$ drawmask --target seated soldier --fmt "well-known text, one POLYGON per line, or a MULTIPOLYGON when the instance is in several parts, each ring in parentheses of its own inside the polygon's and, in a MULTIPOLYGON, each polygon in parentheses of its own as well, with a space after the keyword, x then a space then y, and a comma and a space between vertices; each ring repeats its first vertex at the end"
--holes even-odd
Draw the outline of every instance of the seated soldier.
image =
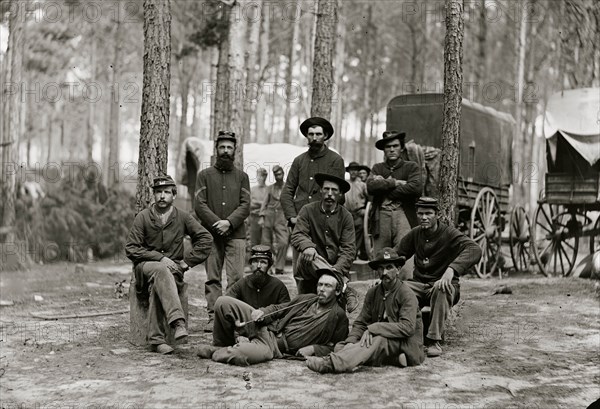
MULTIPOLYGON (((296 224, 290 239, 291 244, 300 255, 298 261, 295 276, 299 294, 316 293, 318 276, 315 272, 321 268, 332 268, 343 275, 344 285, 349 281, 349 272, 356 255, 356 248, 353 217, 348 210, 339 203, 343 194, 349 192, 350 186, 348 182, 330 174, 318 173, 314 177, 316 182, 321 188, 321 201, 307 204, 303 206, 298 215, 296 224)), ((351 288, 347 286, 342 290, 348 291, 342 299, 342 303, 350 313, 358 306, 357 293, 351 288)))
POLYGON ((147 339, 155 352, 166 354, 173 352, 173 348, 166 343, 163 321, 165 317, 168 324, 175 329, 175 340, 188 336, 185 324, 185 319, 178 292, 183 285, 183 275, 186 270, 206 260, 211 252, 212 236, 194 217, 172 205, 177 192, 175 183, 169 175, 155 178, 153 185, 154 203, 142 211, 135 218, 125 248, 127 257, 133 261, 137 295, 144 300, 149 298, 148 331, 147 339), (187 263, 183 260, 184 252, 183 240, 185 235, 190 235, 193 247, 192 252, 187 258, 187 263))
POLYGON ((341 294, 342 281, 338 274, 330 270, 325 270, 318 281, 318 295, 308 294, 299 295, 290 302, 258 309, 254 309, 246 303, 227 296, 220 297, 215 305, 215 316, 213 336, 213 346, 207 345, 199 347, 198 356, 218 362, 246 366, 284 357, 284 354, 300 356, 322 356, 331 352, 336 343, 345 339, 348 333, 348 319, 345 312, 339 305, 336 298, 341 294), (235 331, 249 338, 250 342, 235 344, 235 331))
POLYGON ((290 301, 289 293, 285 285, 281 280, 268 274, 268 272, 273 263, 273 259, 270 247, 263 245, 252 246, 250 260, 252 273, 237 282, 227 290, 226 295, 244 302, 254 308, 266 307, 273 304, 282 304, 290 301))
POLYGON ((428 357, 436 357, 442 354, 441 343, 444 331, 445 322, 451 309, 459 300, 460 294, 459 276, 478 262, 482 255, 480 247, 473 241, 455 228, 438 221, 439 211, 437 198, 421 197, 416 204, 417 216, 421 224, 413 229, 403 237, 397 248, 398 254, 408 259, 414 255, 414 267, 413 278, 406 282, 415 293, 419 302, 420 307, 431 306, 430 321, 425 341, 428 357))
POLYGON ((401 257, 391 248, 382 248, 369 266, 378 272, 381 283, 368 290, 361 313, 354 322, 351 332, 346 340, 337 344, 334 352, 325 357, 307 357, 307 365, 309 369, 322 373, 334 372, 339 373, 351 371, 360 365, 380 366, 386 364, 404 367, 418 365, 424 361, 423 340, 423 327, 416 297, 407 284, 398 277, 405 259, 401 257))

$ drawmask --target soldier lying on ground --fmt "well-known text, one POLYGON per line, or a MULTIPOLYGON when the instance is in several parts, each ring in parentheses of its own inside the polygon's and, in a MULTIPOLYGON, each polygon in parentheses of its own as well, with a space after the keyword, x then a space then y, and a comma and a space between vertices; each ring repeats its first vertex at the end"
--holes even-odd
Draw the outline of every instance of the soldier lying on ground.
POLYGON ((386 364, 404 367, 422 364, 424 359, 423 342, 423 327, 416 297, 407 284, 398 276, 404 260, 391 248, 383 248, 368 265, 379 273, 381 283, 368 290, 361 313, 354 322, 351 332, 346 340, 337 344, 333 353, 325 357, 307 357, 307 368, 320 373, 337 372, 348 372, 360 365, 380 366, 386 364))
POLYGON ((348 333, 348 319, 344 310, 338 305, 337 298, 340 294, 342 285, 341 277, 331 270, 325 270, 318 282, 318 295, 309 294, 299 295, 288 303, 255 309, 243 302, 227 296, 220 297, 215 304, 215 316, 213 336, 213 346, 207 345, 201 346, 198 351, 198 356, 218 362, 246 366, 284 357, 284 354, 300 356, 322 356, 331 352, 336 343, 345 339, 348 333), (251 342, 235 343, 235 331, 249 338, 251 342))

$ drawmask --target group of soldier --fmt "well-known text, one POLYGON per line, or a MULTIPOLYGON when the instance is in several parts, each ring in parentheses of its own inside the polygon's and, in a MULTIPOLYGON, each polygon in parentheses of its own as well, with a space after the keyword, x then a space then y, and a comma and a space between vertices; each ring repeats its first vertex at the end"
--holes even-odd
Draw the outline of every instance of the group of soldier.
POLYGON ((334 132, 332 125, 324 118, 312 117, 301 123, 300 131, 308 143, 308 150, 294 159, 284 183, 284 170, 279 165, 272 168, 276 183, 265 187, 266 172, 259 171, 258 188, 251 192, 248 174, 234 166, 235 150, 239 148, 234 132, 220 131, 215 140, 217 155, 215 165, 198 172, 194 202, 195 218, 172 205, 177 192, 176 183, 168 176, 157 177, 153 182, 154 203, 136 216, 126 247, 126 253, 133 262, 138 296, 149 298, 148 341, 154 351, 166 354, 174 351, 166 340, 167 324, 177 340, 187 336, 186 321, 178 294, 185 270, 205 261, 206 270, 205 295, 213 344, 199 346, 198 357, 238 365, 248 365, 285 357, 302 357, 310 369, 320 373, 350 371, 358 366, 390 364, 402 367, 421 364, 426 356, 440 356, 446 318, 460 296, 459 277, 480 260, 482 252, 475 243, 453 227, 438 221, 439 210, 437 198, 421 197, 422 185, 419 165, 406 159, 405 133, 387 130, 374 146, 384 152, 384 161, 369 168, 354 162, 345 167, 343 158, 326 145, 334 132), (378 273, 380 282, 368 291, 350 332, 347 314, 359 306, 357 294, 348 284, 352 265, 357 257, 370 260, 367 265, 378 273), (291 300, 287 288, 276 276, 283 273, 288 243, 292 246, 292 268, 298 295, 291 300), (369 232, 373 238, 373 252, 369 257, 363 239, 363 223, 368 201, 371 205, 369 232), (246 250, 246 218, 250 229, 250 273, 243 277, 246 250), (420 310, 427 305, 431 308, 430 323, 424 333, 420 310), (184 261, 183 240, 187 234, 191 239, 192 249, 184 261), (222 286, 222 269, 226 270, 227 284, 225 295, 222 286), (351 181, 343 179, 347 170, 351 181))

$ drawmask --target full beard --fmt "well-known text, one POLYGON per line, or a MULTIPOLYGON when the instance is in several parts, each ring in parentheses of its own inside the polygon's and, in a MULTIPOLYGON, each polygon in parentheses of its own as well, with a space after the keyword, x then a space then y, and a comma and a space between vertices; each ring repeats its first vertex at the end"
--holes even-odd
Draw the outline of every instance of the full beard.
POLYGON ((218 156, 216 161, 216 165, 219 169, 228 170, 232 170, 234 167, 234 162, 233 158, 227 155, 223 155, 225 156, 218 156))
POLYGON ((321 151, 321 150, 324 145, 324 143, 314 142, 308 144, 309 148, 309 153, 311 153, 315 154, 321 151))
POLYGON ((249 280, 251 281, 256 288, 262 288, 265 284, 267 280, 268 276, 268 274, 263 272, 259 270, 255 270, 252 274, 249 280))

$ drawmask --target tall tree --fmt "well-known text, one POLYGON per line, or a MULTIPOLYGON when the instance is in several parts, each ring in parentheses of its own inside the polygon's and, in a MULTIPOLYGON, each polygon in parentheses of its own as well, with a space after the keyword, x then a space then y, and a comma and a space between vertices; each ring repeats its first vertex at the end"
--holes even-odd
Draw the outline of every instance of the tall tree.
POLYGON ((245 70, 246 86, 243 95, 244 114, 243 123, 243 131, 247 142, 256 142, 257 137, 256 133, 252 134, 251 129, 252 118, 255 110, 256 104, 260 98, 261 90, 259 86, 259 69, 257 69, 259 44, 260 40, 261 18, 263 11, 263 0, 258 0, 249 4, 249 10, 245 10, 243 17, 249 19, 247 26, 248 36, 247 34, 248 41, 245 56, 245 70))
MULTIPOLYGON (((119 80, 119 71, 121 56, 121 38, 122 24, 119 17, 114 22, 114 43, 113 58, 111 66, 111 81, 110 85, 111 95, 110 101, 108 138, 109 142, 108 151, 108 169, 109 173, 108 177, 107 186, 111 187, 119 183, 119 142, 120 108, 121 104, 118 86, 119 80)), ((119 7, 119 2, 116 6, 119 7)))
POLYGON ((138 180, 136 196, 136 208, 138 213, 152 202, 151 183, 153 178, 167 171, 170 108, 169 104, 170 94, 171 22, 170 0, 144 0, 144 51, 142 105, 138 168, 138 180))
POLYGON ((311 116, 318 116, 326 118, 331 118, 333 86, 333 65, 335 53, 336 40, 338 17, 337 13, 338 7, 338 0, 319 0, 317 13, 316 32, 314 46, 313 71, 311 111, 311 116))
MULTIPOLYGON (((263 90, 266 73, 268 72, 269 54, 270 31, 271 15, 264 11, 261 15, 260 48, 259 46, 259 69, 258 84, 259 90, 263 90)), ((263 94, 258 101, 255 113, 256 135, 258 143, 263 143, 269 140, 265 132, 265 121, 267 96, 263 94)))
MULTIPOLYGON (((20 98, 19 87, 22 83, 23 73, 23 53, 25 4, 15 1, 9 15, 9 33, 7 53, 3 70, 2 106, 0 129, 2 133, 0 137, 0 157, 2 165, 0 169, 0 193, 2 198, 0 205, 0 243, 14 244, 16 237, 15 226, 16 214, 15 209, 17 173, 19 160, 18 151, 22 128, 21 124, 23 111, 21 106, 24 102, 20 98)), ((19 255, 15 258, 9 257, 0 269, 20 269, 24 267, 25 262, 23 251, 19 251, 19 255)))
POLYGON ((446 31, 444 45, 444 111, 442 127, 442 151, 440 169, 440 178, 439 185, 441 221, 452 225, 454 221, 454 212, 457 200, 457 186, 459 162, 459 145, 463 76, 463 53, 462 49, 463 37, 463 0, 445 0, 446 22, 446 31))
POLYGON ((293 24, 290 38, 287 58, 286 75, 285 83, 286 87, 285 98, 285 108, 284 121, 283 142, 285 143, 289 143, 291 134, 290 125, 292 106, 291 102, 292 92, 295 88, 293 81, 293 69, 295 62, 295 48, 298 43, 298 35, 301 18, 302 16, 301 7, 295 7, 295 9, 299 9, 300 13, 295 16, 293 24))
MULTIPOLYGON (((524 174, 526 154, 525 153, 525 131, 523 128, 523 110, 524 106, 523 101, 523 93, 525 86, 525 66, 527 31, 527 20, 529 19, 524 16, 519 16, 515 20, 515 26, 517 34, 515 37, 515 45, 517 58, 515 66, 515 82, 516 90, 515 113, 514 140, 513 144, 514 148, 515 157, 513 161, 518 167, 519 172, 513 172, 517 179, 513 181, 513 204, 523 205, 527 201, 525 187, 524 174)), ((523 10, 522 0, 517 2, 519 10, 523 10)))
POLYGON ((234 163, 239 168, 243 168, 243 146, 245 136, 243 126, 244 119, 243 100, 243 91, 246 85, 245 76, 245 59, 247 20, 242 14, 242 10, 246 10, 249 0, 221 1, 225 4, 223 16, 228 19, 229 25, 227 33, 222 37, 219 52, 219 64, 217 72, 215 109, 215 131, 227 129, 236 133, 237 144, 236 155, 234 163))

